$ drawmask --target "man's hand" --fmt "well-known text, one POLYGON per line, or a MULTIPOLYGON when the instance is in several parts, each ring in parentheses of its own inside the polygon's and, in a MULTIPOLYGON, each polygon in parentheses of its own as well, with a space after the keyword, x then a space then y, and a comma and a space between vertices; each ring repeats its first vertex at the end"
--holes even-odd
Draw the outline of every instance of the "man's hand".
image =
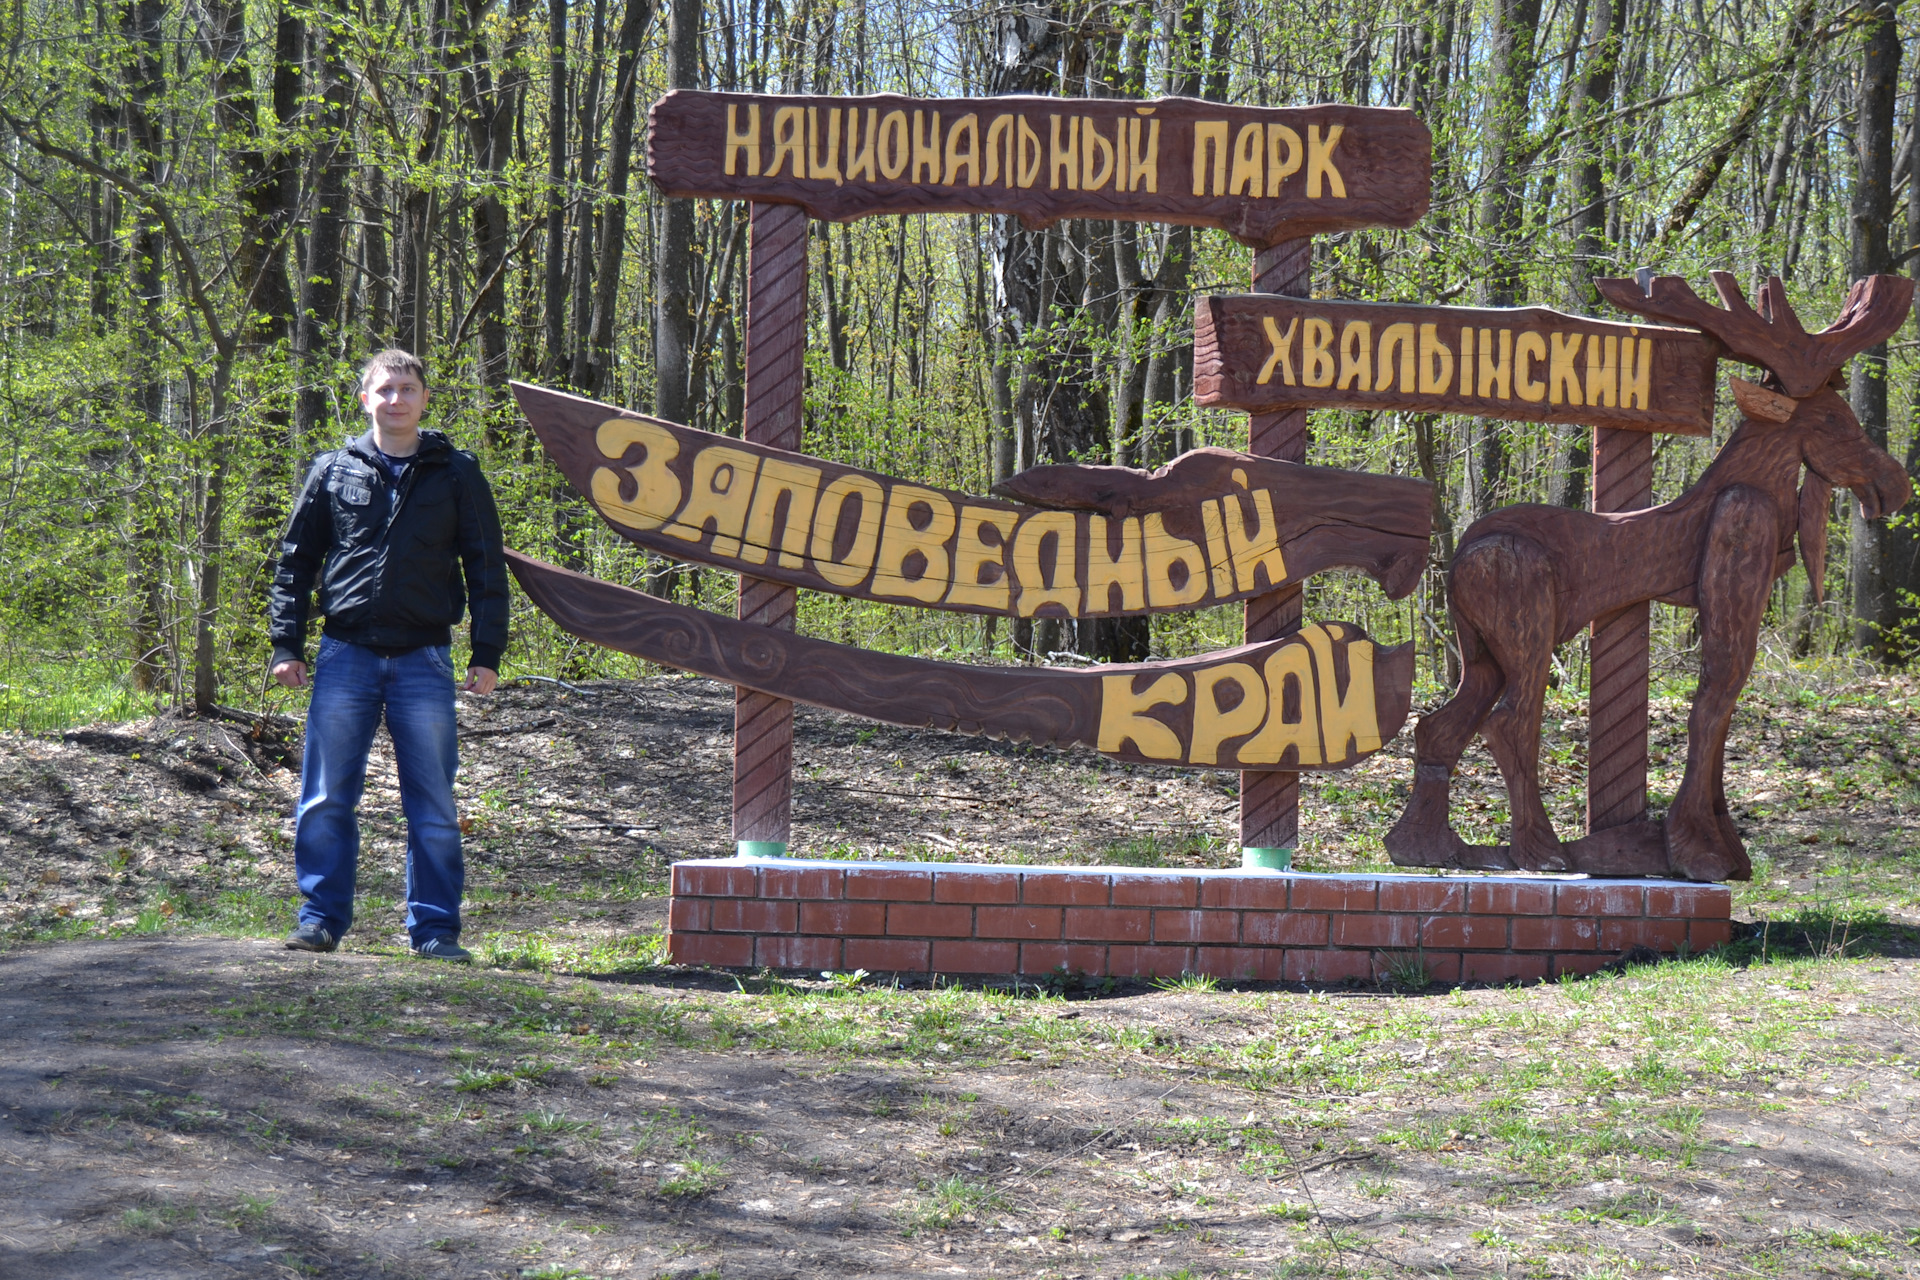
POLYGON ((497 683, 497 673, 492 669, 470 666, 467 673, 467 679, 460 687, 462 692, 471 692, 483 695, 491 694, 497 683))
POLYGON ((307 665, 302 661, 290 660, 275 664, 271 669, 271 676, 286 688, 295 689, 303 687, 307 677, 307 665))

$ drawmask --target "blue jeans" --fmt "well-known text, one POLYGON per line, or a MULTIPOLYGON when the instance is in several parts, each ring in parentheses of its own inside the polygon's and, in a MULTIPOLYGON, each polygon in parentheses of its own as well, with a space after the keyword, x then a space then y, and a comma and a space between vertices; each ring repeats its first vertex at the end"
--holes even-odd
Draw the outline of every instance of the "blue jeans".
POLYGON ((464 868, 453 784, 458 764, 453 671, 447 646, 426 647, 389 659, 359 645, 323 637, 314 666, 305 738, 301 797, 295 823, 294 857, 298 886, 305 900, 298 916, 302 924, 318 924, 338 939, 352 924, 360 840, 356 809, 363 791, 371 741, 383 713, 393 742, 407 836, 406 857, 407 929, 416 947, 435 938, 458 939, 464 868))

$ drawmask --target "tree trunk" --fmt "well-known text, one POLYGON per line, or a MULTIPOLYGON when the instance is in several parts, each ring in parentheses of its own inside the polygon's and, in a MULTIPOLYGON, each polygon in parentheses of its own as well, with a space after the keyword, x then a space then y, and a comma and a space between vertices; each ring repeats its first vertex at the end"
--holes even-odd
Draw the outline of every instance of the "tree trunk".
POLYGON ((488 54, 479 29, 491 5, 490 0, 466 0, 463 61, 469 139, 482 179, 480 197, 474 202, 475 294, 469 309, 478 315, 481 384, 497 392, 504 389, 510 372, 506 318, 506 272, 513 239, 506 205, 507 167, 512 158, 513 122, 528 76, 518 53, 524 41, 532 0, 509 0, 505 35, 496 59, 488 54), (496 61, 503 69, 496 84, 492 68, 496 61))
MULTIPOLYGON (((695 225, 694 201, 677 199, 664 201, 657 264, 655 342, 656 414, 670 422, 691 422, 692 394, 690 371, 693 363, 694 313, 691 279, 695 225)), ((670 0, 667 48, 668 88, 698 88, 700 81, 700 31, 703 14, 702 0, 670 0)))
POLYGON ((330 335, 338 319, 343 285, 343 248, 353 164, 349 80, 342 44, 323 15, 311 27, 314 72, 320 83, 314 207, 309 230, 306 261, 301 274, 301 295, 294 336, 294 356, 300 379, 295 400, 294 439, 297 451, 305 451, 326 414, 329 387, 334 375, 328 351, 330 335))
MULTIPOLYGON (((1872 13, 1864 36, 1856 114, 1856 178, 1851 206, 1850 274, 1855 280, 1890 269, 1889 235, 1892 217, 1893 122, 1901 44, 1893 8, 1889 5, 1872 13)), ((1889 572, 1885 525, 1864 519, 1857 503, 1851 504, 1850 568, 1853 587, 1854 644, 1857 649, 1885 661, 1897 646, 1894 591, 1889 572)), ((1856 417, 1872 443, 1884 448, 1888 441, 1887 344, 1883 342, 1852 361, 1850 397, 1856 417)))
MULTIPOLYGON (((128 452, 139 467, 139 481, 130 500, 130 619, 133 644, 131 680, 136 691, 151 692, 166 688, 175 663, 169 661, 165 601, 165 559, 168 496, 159 491, 160 479, 146 461, 163 453, 165 384, 158 364, 164 282, 163 233, 151 209, 136 204, 129 255, 130 285, 135 321, 131 329, 135 422, 128 452)), ((126 82, 119 123, 134 153, 143 183, 158 184, 164 171, 164 148, 154 108, 164 103, 167 91, 163 54, 164 4, 157 0, 128 0, 120 9, 121 37, 128 51, 122 74, 126 82)))
MULTIPOLYGON (((1481 195, 1480 230, 1487 248, 1482 303, 1494 307, 1513 307, 1521 299, 1524 213, 1524 169, 1530 99, 1535 67, 1534 37, 1541 10, 1540 0, 1496 0, 1488 63, 1489 89, 1485 128, 1487 152, 1485 184, 1481 195)), ((1482 420, 1469 492, 1473 511, 1483 515, 1502 502, 1507 466, 1507 431, 1503 424, 1482 420)))
POLYGON ((568 0, 549 0, 548 18, 549 38, 548 200, 545 234, 543 284, 544 376, 550 380, 562 376, 565 366, 567 273, 566 268, 567 212, 568 96, 568 0))
POLYGON ((600 226, 588 368, 584 389, 589 396, 600 392, 611 362, 621 258, 626 248, 627 199, 635 126, 637 78, 640 45, 653 11, 652 0, 628 0, 617 39, 614 111, 611 123, 606 212, 600 226))

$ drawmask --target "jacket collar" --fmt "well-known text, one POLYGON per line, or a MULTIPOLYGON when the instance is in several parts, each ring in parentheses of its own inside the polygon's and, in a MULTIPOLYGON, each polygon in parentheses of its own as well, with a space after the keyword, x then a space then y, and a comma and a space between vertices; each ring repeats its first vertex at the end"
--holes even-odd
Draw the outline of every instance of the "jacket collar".
MULTIPOLYGON (((418 463, 443 463, 452 451, 452 443, 444 433, 432 430, 423 430, 419 433, 420 447, 411 460, 418 463)), ((348 443, 348 451, 369 463, 380 467, 382 459, 373 431, 370 429, 348 443)))

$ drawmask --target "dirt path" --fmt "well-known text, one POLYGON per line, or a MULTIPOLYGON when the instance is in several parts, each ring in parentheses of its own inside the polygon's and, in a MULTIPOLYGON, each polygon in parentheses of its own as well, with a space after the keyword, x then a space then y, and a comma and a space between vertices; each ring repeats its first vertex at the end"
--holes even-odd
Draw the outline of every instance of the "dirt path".
POLYGON ((1854 1274, 1920 1276, 1920 1116, 1912 1051, 1920 964, 1895 960, 1620 978, 1579 987, 1414 998, 1160 991, 1082 1002, 979 992, 853 992, 780 987, 756 996, 692 974, 631 983, 458 970, 380 955, 298 956, 262 942, 173 938, 26 948, 0 957, 0 1158, 9 1192, 0 1206, 0 1274, 14 1280, 60 1276, 702 1276, 1463 1274, 1604 1275, 1636 1267, 1661 1276, 1801 1274, 1858 1261, 1854 1274), (1706 983, 1728 1045, 1642 1045, 1694 1003, 1706 983), (1748 1062, 1734 1046, 1755 1020, 1773 1046, 1748 1062))

